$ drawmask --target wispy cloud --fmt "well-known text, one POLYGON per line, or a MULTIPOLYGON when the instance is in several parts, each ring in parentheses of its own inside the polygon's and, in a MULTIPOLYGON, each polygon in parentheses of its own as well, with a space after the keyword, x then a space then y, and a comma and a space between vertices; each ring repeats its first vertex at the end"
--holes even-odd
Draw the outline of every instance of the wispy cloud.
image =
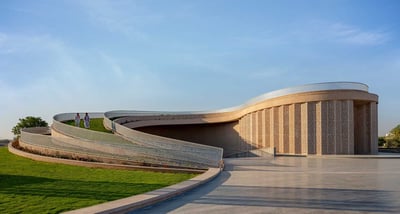
POLYGON ((163 17, 160 15, 155 14, 148 11, 144 8, 139 6, 135 1, 119 1, 100 0, 96 1, 78 1, 83 6, 84 10, 89 17, 90 21, 95 25, 106 30, 110 32, 122 34, 129 37, 134 37, 137 39, 147 40, 148 36, 141 27, 155 22, 159 22, 163 17))
POLYGON ((388 33, 387 32, 377 31, 373 31, 363 30, 357 27, 343 24, 339 23, 336 23, 331 25, 328 29, 328 33, 335 39, 340 42, 357 45, 378 45, 386 43, 389 39, 390 38, 388 33))
POLYGON ((289 69, 284 67, 271 67, 260 70, 248 72, 249 77, 255 79, 264 79, 279 78, 279 77, 287 75, 289 73, 289 69))
POLYGON ((0 32, 0 55, 1 53, 5 53, 10 52, 6 49, 5 45, 6 47, 7 39, 8 39, 6 34, 0 32))
POLYGON ((122 78, 124 77, 124 73, 120 65, 115 58, 103 52, 99 52, 100 57, 102 58, 104 62, 106 62, 107 65, 110 66, 112 73, 118 78, 122 78))
POLYGON ((39 16, 43 15, 38 11, 27 7, 17 7, 15 8, 9 9, 17 13, 24 14, 26 14, 35 16, 39 16))
POLYGON ((232 38, 236 45, 247 47, 270 47, 296 45, 310 45, 322 43, 326 44, 333 43, 337 44, 337 43, 349 45, 368 46, 382 45, 391 40, 391 34, 387 31, 368 29, 364 29, 360 27, 337 22, 319 21, 312 20, 297 24, 293 26, 289 26, 283 30, 267 31, 260 29, 259 33, 254 31, 253 35, 242 35, 232 38))
MULTIPOLYGON (((65 95, 65 89, 69 88, 69 84, 75 82, 77 78, 86 78, 87 74, 75 55, 74 51, 70 48, 62 41, 49 35, 38 35, 12 34, 0 33, 1 37, 0 41, 0 50, 1 59, 4 63, 0 63, 1 69, 0 78, 8 80, 6 83, 10 89, 20 92, 20 94, 30 94, 34 91, 40 93, 52 94, 56 96, 65 95), (2 43, 1 40, 6 40, 2 43)), ((85 90, 85 86, 78 85, 69 89, 72 93, 85 90)))
POLYGON ((276 46, 287 45, 291 43, 291 41, 289 40, 287 35, 283 35, 272 32, 260 32, 257 37, 253 36, 237 36, 232 38, 235 43, 238 44, 242 44, 252 46, 262 47, 271 46, 276 46))
POLYGON ((23 115, 38 115, 43 116, 50 122, 51 115, 59 109, 72 108, 74 104, 71 105, 71 100, 74 100, 75 96, 90 89, 85 84, 81 84, 80 78, 86 78, 85 71, 75 57, 73 52, 60 40, 49 35, 35 34, 26 35, 28 34, 7 33, 1 32, 0 37, 0 100, 8 106, 7 110, 2 112, 1 118, 4 118, 4 122, 0 125, 1 135, 6 136, 10 136, 8 132, 17 119, 17 117, 23 117, 23 115))
POLYGON ((64 45, 61 41, 54 38, 49 35, 45 34, 37 35, 38 34, 33 35, 17 34, 4 33, 0 32, 0 54, 35 54, 50 51, 62 52, 62 49, 64 49, 64 45))

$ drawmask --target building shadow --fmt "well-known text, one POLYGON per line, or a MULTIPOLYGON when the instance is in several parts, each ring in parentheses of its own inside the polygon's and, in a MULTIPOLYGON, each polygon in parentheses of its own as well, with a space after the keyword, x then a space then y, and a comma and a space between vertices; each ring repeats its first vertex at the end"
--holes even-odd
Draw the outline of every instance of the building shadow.
POLYGON ((68 180, 47 178, 31 176, 9 175, 0 174, 0 193, 6 195, 36 196, 45 197, 52 197, 86 199, 105 201, 114 200, 145 192, 164 187, 164 185, 160 184, 136 183, 113 182, 68 180), (122 189, 127 189, 132 190, 129 192, 123 192, 122 189))
POLYGON ((211 205, 251 206, 275 208, 295 208, 314 209, 342 211, 382 212, 393 213, 398 213, 400 206, 394 203, 397 199, 393 198, 394 196, 390 191, 372 190, 344 189, 318 188, 273 187, 243 186, 221 185, 213 194, 204 196, 191 202, 196 204, 211 205), (224 193, 229 192, 229 195, 224 193))

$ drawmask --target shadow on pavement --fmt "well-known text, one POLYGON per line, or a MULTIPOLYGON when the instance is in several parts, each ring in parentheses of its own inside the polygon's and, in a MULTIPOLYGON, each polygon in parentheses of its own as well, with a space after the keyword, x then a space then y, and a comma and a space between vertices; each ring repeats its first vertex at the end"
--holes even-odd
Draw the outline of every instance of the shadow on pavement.
POLYGON ((159 213, 165 213, 177 209, 182 206, 188 203, 191 203, 203 197, 209 193, 213 191, 231 177, 229 172, 223 171, 215 178, 211 181, 196 188, 178 196, 151 206, 146 207, 141 209, 130 212, 131 214, 135 214, 139 213, 142 214, 158 212, 159 213))
POLYGON ((316 188, 273 187, 247 186, 242 186, 222 185, 211 195, 206 195, 192 202, 196 204, 211 205, 251 206, 283 208, 294 208, 317 209, 343 211, 383 212, 398 212, 398 207, 386 202, 392 201, 390 191, 370 190, 344 189, 316 188))

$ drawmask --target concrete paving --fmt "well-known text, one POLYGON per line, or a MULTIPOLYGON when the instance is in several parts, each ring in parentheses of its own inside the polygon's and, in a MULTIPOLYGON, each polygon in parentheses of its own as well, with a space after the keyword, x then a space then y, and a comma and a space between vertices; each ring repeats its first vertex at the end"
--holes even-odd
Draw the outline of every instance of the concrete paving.
POLYGON ((261 213, 396 213, 400 212, 400 159, 396 158, 336 158, 276 157, 275 159, 269 158, 251 158, 225 159, 226 166, 224 171, 214 180, 185 194, 155 205, 138 210, 130 213, 261 213))

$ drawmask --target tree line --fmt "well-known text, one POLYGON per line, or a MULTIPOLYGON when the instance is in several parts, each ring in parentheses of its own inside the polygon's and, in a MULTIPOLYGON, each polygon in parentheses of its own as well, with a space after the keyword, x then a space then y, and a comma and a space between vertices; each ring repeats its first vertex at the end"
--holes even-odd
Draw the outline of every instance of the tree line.
POLYGON ((383 136, 379 137, 378 141, 379 147, 388 148, 400 148, 400 124, 394 128, 385 136, 383 136))

